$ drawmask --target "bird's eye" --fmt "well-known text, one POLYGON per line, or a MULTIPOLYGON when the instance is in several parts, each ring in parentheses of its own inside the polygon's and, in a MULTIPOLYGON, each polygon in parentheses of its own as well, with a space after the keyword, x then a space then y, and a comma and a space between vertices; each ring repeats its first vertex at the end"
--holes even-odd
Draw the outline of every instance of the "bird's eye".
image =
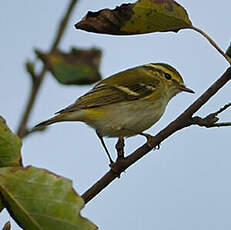
POLYGON ((166 73, 164 73, 165 78, 168 80, 170 80, 172 78, 170 74, 166 73))

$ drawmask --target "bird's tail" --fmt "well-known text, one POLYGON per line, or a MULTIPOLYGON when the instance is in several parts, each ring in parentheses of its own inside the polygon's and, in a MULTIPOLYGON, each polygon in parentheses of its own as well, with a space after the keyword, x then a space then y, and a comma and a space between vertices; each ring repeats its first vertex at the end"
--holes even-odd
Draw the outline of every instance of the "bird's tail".
POLYGON ((67 121, 83 121, 84 112, 81 110, 75 112, 61 113, 49 119, 38 124, 33 128, 32 128, 31 132, 41 129, 41 130, 47 126, 54 123, 58 122, 67 121))

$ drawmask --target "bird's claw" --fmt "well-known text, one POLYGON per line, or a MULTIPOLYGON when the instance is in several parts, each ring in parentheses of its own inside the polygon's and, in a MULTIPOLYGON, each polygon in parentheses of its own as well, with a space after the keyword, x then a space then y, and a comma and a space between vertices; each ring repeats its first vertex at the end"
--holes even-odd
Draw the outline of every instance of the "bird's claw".
POLYGON ((140 135, 144 136, 147 140, 147 143, 146 144, 151 148, 155 150, 159 150, 160 148, 160 144, 156 145, 158 146, 153 147, 152 141, 153 137, 152 135, 144 133, 140 133, 140 135))
POLYGON ((122 173, 120 169, 118 168, 118 164, 115 162, 114 162, 109 165, 114 174, 119 178, 120 178, 121 173, 122 173))

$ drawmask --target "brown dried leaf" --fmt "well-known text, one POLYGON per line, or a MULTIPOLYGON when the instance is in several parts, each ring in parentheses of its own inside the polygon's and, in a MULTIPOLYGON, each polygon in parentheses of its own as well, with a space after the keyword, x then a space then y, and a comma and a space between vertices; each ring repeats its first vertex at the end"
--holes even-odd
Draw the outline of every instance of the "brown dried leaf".
POLYGON ((184 28, 191 28, 192 24, 188 16, 186 11, 183 7, 173 0, 139 0, 133 4, 124 4, 112 10, 108 9, 104 9, 97 12, 90 12, 79 22, 74 26, 78 29, 82 29, 91 32, 111 34, 118 35, 122 35, 141 34, 153 32, 161 32, 172 31, 176 32, 184 28))

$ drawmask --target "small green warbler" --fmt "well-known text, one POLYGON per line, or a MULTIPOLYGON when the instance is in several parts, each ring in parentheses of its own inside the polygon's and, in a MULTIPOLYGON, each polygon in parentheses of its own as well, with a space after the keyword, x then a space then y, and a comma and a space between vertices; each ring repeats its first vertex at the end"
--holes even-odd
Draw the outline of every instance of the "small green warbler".
POLYGON ((136 67, 117 73, 101 81, 91 90, 76 100, 75 103, 57 112, 57 115, 50 119, 40 123, 35 127, 38 128, 57 122, 68 121, 79 121, 84 122, 96 130, 96 132, 102 143, 111 163, 113 162, 103 140, 103 136, 112 137, 120 137, 118 138, 133 136, 138 134, 142 134, 143 131, 149 128, 161 118, 170 99, 180 92, 185 91, 185 92, 194 93, 191 89, 185 87, 182 77, 175 68, 167 64, 161 63, 149 64, 136 67))

